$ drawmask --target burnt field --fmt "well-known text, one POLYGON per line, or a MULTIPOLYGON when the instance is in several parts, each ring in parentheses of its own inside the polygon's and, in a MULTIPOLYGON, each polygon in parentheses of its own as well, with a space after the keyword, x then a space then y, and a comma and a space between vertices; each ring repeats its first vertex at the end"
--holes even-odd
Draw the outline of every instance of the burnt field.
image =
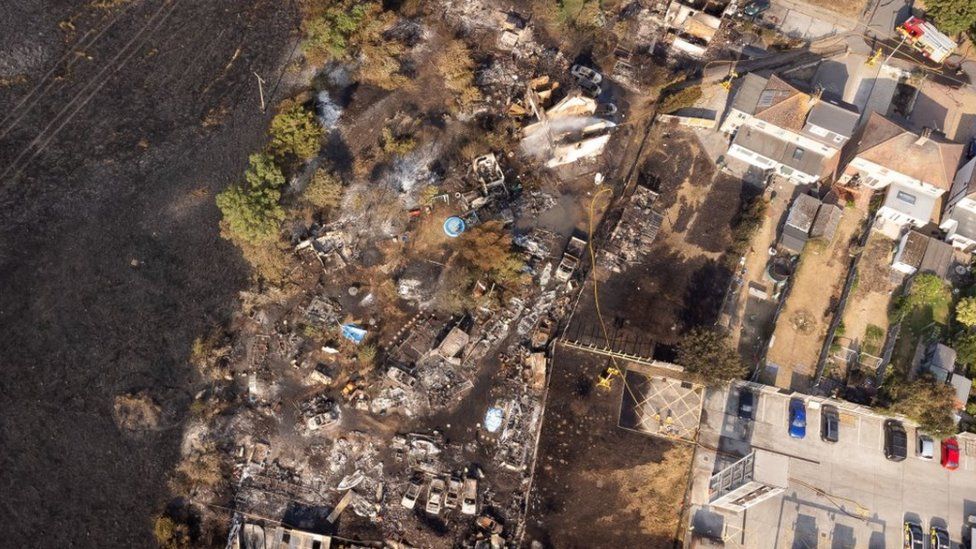
MULTIPOLYGON (((619 351, 646 356, 654 354, 656 345, 671 345, 689 328, 715 322, 731 277, 726 255, 741 204, 748 201, 754 192, 739 180, 718 172, 702 150, 694 134, 683 130, 655 128, 648 147, 649 153, 641 165, 639 182, 660 194, 654 206, 664 217, 659 233, 639 262, 620 273, 597 272, 600 306, 612 347, 619 351)), ((565 336, 571 340, 603 346, 606 340, 599 323, 591 280, 587 284, 565 336)), ((666 353, 659 358, 667 359, 666 353)))
POLYGON ((527 541, 538 540, 548 547, 572 548, 579 547, 671 547, 676 533, 691 463, 692 447, 617 427, 622 393, 625 389, 621 378, 615 378, 611 391, 595 387, 596 379, 607 365, 607 358, 557 345, 552 362, 552 369, 527 518, 527 541))
POLYGON ((178 456, 183 416, 193 393, 188 357, 194 337, 222 321, 246 279, 246 269, 236 250, 219 238, 213 195, 241 174, 248 153, 262 146, 267 119, 260 113, 255 71, 266 80, 265 99, 281 96, 285 86, 274 86, 289 52, 296 20, 287 3, 179 0, 88 3, 14 0, 6 3, 0 29, 0 326, 0 410, 0 478, 5 516, 0 535, 7 546, 151 547, 152 516, 166 503, 165 476, 178 456), (114 396, 146 387, 163 408, 166 420, 159 430, 131 437, 118 430, 111 415, 114 396))

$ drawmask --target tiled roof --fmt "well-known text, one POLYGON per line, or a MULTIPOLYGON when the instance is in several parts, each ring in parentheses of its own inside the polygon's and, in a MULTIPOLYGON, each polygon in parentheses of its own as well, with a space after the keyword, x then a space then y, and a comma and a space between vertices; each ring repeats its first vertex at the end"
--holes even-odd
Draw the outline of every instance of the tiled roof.
POLYGON ((872 113, 867 124, 862 138, 857 147, 857 156, 883 167, 921 181, 929 183, 941 189, 949 190, 964 150, 963 145, 948 141, 934 134, 919 144, 919 135, 876 113, 872 113))

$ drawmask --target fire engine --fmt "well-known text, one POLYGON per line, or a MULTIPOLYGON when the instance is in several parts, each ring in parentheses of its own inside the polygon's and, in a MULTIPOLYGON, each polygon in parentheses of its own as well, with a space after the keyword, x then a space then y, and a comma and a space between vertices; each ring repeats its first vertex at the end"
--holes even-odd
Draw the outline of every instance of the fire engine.
POLYGON ((956 49, 956 44, 949 37, 942 33, 932 24, 920 18, 912 16, 896 30, 905 37, 910 45, 935 63, 941 63, 956 49))

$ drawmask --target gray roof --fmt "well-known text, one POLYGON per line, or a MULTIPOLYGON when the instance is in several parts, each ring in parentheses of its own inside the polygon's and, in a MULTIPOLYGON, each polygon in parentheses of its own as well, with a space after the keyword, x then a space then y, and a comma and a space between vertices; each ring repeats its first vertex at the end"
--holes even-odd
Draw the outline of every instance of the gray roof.
POLYGON ((779 242, 780 246, 795 253, 799 254, 803 249, 808 238, 807 233, 801 231, 794 227, 787 225, 783 229, 779 242))
POLYGON ((788 226, 795 227, 808 234, 812 227, 819 207, 821 203, 818 199, 806 194, 801 194, 795 198, 790 210, 786 222, 788 226))
POLYGON ((839 206, 826 204, 822 204, 817 213, 813 226, 810 231, 811 238, 822 238, 828 241, 831 241, 842 217, 843 211, 839 206))
POLYGON ((824 170, 825 158, 816 152, 800 147, 793 143, 782 140, 773 135, 761 131, 748 126, 744 126, 738 130, 732 143, 806 174, 817 176, 821 175, 824 170))
POLYGON ((964 237, 976 240, 976 213, 966 208, 961 208, 957 206, 952 209, 947 218, 957 221, 956 233, 964 237))
POLYGON ((928 195, 920 193, 909 187, 904 186, 897 182, 893 182, 889 186, 885 199, 884 206, 916 219, 926 222, 930 219, 937 199, 928 195), (901 199, 898 196, 899 191, 914 197, 914 204, 901 199))
MULTIPOLYGON (((807 123, 815 125, 840 135, 850 138, 860 117, 859 113, 855 110, 851 110, 826 100, 820 100, 811 110, 807 118, 807 123)), ((818 136, 813 136, 818 139, 824 139, 818 136)))
POLYGON ((908 265, 917 270, 921 266, 927 247, 928 241, 928 237, 918 231, 910 230, 903 238, 897 257, 897 262, 908 265))
POLYGON ((964 376, 957 374, 953 374, 950 378, 949 382, 955 390, 956 394, 956 400, 964 405, 968 401, 972 386, 972 380, 964 376))
POLYGON ((749 73, 740 79, 740 83, 732 102, 732 108, 751 114, 755 112, 759 98, 763 91, 766 87, 768 80, 754 73, 749 73))
POLYGON ((951 245, 945 242, 927 236, 927 245, 919 267, 919 271, 932 273, 944 279, 947 277, 952 261, 953 253, 953 249, 951 245))

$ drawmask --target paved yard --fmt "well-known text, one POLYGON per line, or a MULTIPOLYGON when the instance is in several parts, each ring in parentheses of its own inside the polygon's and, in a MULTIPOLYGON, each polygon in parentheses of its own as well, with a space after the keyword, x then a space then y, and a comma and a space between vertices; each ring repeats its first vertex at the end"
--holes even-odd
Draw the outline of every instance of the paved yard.
POLYGON ((959 542, 966 515, 976 514, 976 437, 966 434, 959 437, 962 452, 960 469, 951 472, 942 468, 937 459, 931 462, 914 456, 915 427, 905 421, 909 439, 909 457, 901 463, 887 460, 882 453, 884 418, 845 402, 803 396, 807 402, 808 421, 806 438, 794 440, 786 434, 789 396, 766 386, 759 395, 754 422, 736 418, 738 388, 707 391, 699 440, 702 446, 696 456, 692 504, 706 504, 708 478, 715 470, 755 447, 789 456, 789 486, 785 492, 746 510, 741 516, 724 514, 729 547, 846 547, 899 548, 905 516, 920 522, 926 531, 932 523, 946 525, 954 542, 959 542), (827 401, 841 409, 840 441, 832 445, 819 439, 820 419, 819 404, 827 401), (702 448, 720 448, 726 455, 702 448))

